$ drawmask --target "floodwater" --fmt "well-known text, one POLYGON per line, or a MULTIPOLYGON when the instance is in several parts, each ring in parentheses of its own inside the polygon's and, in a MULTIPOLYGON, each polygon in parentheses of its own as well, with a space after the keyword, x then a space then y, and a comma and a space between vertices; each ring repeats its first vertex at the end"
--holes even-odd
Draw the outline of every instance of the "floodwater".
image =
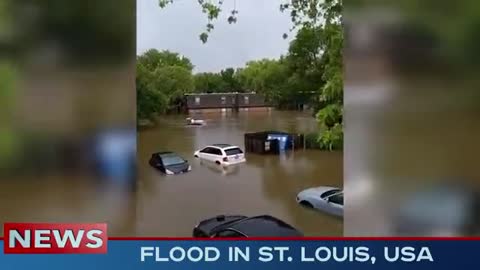
MULTIPOLYGON (((285 156, 266 156, 247 154, 247 163, 222 171, 215 165, 202 164, 193 158, 193 152, 204 145, 214 143, 229 143, 243 146, 244 133, 271 129, 292 132, 307 132, 316 130, 316 122, 309 114, 273 111, 241 113, 237 115, 207 114, 202 117, 208 121, 208 125, 203 127, 185 127, 185 115, 162 117, 156 127, 138 131, 138 154, 139 175, 135 191, 130 183, 117 178, 105 179, 90 175, 87 171, 32 171, 0 179, 0 223, 11 222, 61 222, 76 223, 107 222, 109 236, 191 236, 193 228, 200 220, 221 214, 272 215, 286 221, 310 236, 341 236, 343 232, 343 223, 341 219, 323 213, 301 208, 295 201, 296 194, 303 189, 320 185, 343 186, 343 154, 311 150, 293 152, 285 156), (187 174, 175 176, 166 176, 147 165, 151 153, 164 150, 175 151, 191 161, 193 170, 187 174)), ((38 154, 32 157, 32 163, 44 164, 38 154)))
POLYGON ((224 170, 213 164, 201 162, 193 158, 194 151, 208 144, 221 143, 235 144, 244 147, 244 133, 268 130, 275 130, 300 133, 314 131, 316 127, 315 119, 307 113, 270 111, 266 112, 216 113, 205 114, 199 117, 207 120, 208 125, 201 127, 193 127, 185 126, 185 116, 181 115, 162 117, 156 127, 139 131, 138 136, 139 185, 137 197, 136 234, 142 236, 191 236, 193 227, 203 219, 222 214, 261 215, 266 214, 275 216, 294 226, 309 236, 340 236, 344 233, 342 219, 298 206, 295 200, 297 192, 310 187, 319 186, 343 186, 343 153, 312 150, 298 150, 283 156, 265 156, 254 154, 247 154, 247 163, 224 170), (167 150, 176 152, 191 162, 193 170, 187 174, 171 176, 165 176, 149 166, 148 159, 152 153, 167 150))

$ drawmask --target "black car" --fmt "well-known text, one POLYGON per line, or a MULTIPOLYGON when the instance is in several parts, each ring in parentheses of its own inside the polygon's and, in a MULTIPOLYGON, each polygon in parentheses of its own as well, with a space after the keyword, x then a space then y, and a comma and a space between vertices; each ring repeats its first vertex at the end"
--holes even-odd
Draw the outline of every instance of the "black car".
POLYGON ((225 216, 222 215, 202 221, 193 229, 193 237, 205 237, 214 238, 229 237, 233 238, 244 237, 303 237, 303 234, 293 227, 283 221, 271 216, 265 215, 252 217, 231 215, 225 216))
POLYGON ((160 152, 152 154, 152 155, 148 163, 155 168, 159 169, 159 170, 168 175, 179 174, 188 172, 191 170, 191 166, 189 165, 188 161, 184 159, 178 155, 172 152, 160 152))

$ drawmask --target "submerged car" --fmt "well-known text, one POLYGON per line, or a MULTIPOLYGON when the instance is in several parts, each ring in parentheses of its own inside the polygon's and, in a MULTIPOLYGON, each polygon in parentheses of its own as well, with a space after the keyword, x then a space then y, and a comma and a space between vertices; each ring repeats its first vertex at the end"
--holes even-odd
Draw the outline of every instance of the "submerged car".
POLYGON ((159 170, 168 175, 180 174, 188 172, 192 169, 187 160, 184 159, 180 156, 175 153, 171 152, 160 152, 152 154, 152 155, 148 163, 153 167, 159 170))
POLYGON ((204 147, 203 149, 199 150, 194 153, 194 157, 213 162, 219 165, 226 166, 242 163, 246 161, 245 156, 243 151, 240 147, 228 144, 215 144, 204 147))
POLYGON ((298 203, 304 206, 309 208, 313 208, 334 215, 339 216, 343 216, 343 211, 344 201, 343 190, 338 188, 322 186, 324 187, 320 187, 310 188, 302 191, 298 194, 296 199, 298 203))
POLYGON ((186 118, 187 124, 187 125, 200 126, 206 125, 206 124, 205 120, 189 118, 186 118))
POLYGON ((303 237, 302 233, 287 223, 274 217, 266 215, 250 217, 238 215, 228 215, 226 216, 222 215, 213 218, 207 219, 199 223, 193 230, 193 237, 223 238, 228 237, 237 238, 242 237, 303 237))

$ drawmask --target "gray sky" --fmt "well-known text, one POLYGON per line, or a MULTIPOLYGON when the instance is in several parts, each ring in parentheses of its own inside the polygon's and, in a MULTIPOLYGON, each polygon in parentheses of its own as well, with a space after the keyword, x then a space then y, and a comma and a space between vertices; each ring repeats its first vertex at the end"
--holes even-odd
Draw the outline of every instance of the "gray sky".
POLYGON ((173 4, 162 10, 158 5, 158 0, 137 0, 137 54, 140 54, 151 48, 162 50, 167 49, 181 54, 189 58, 195 66, 195 72, 201 72, 210 71, 215 72, 228 67, 243 67, 247 61, 264 58, 277 58, 288 50, 289 41, 282 38, 283 33, 288 32, 291 26, 290 19, 287 13, 281 13, 279 9, 280 0, 237 0, 238 20, 236 24, 228 24, 227 19, 234 6, 234 0, 225 0, 223 7, 224 12, 214 24, 215 28, 210 35, 208 42, 204 44, 199 40, 199 36, 205 28, 207 21, 206 16, 202 12, 197 0, 177 0, 173 4))

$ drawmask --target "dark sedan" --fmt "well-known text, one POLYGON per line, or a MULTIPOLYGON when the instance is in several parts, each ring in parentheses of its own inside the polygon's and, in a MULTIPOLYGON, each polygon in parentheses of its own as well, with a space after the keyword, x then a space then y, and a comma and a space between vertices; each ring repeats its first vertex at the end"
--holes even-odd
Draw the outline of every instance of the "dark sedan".
POLYGON ((203 237, 216 238, 229 237, 233 238, 246 237, 303 237, 303 234, 293 227, 283 221, 271 216, 266 215, 250 217, 244 216, 236 216, 232 215, 226 216, 222 215, 202 221, 193 229, 193 237, 203 237))
POLYGON ((157 153, 153 153, 148 163, 153 167, 159 170, 168 175, 171 175, 185 173, 191 171, 191 167, 188 162, 188 161, 184 159, 178 155, 172 152, 161 152, 157 153))

